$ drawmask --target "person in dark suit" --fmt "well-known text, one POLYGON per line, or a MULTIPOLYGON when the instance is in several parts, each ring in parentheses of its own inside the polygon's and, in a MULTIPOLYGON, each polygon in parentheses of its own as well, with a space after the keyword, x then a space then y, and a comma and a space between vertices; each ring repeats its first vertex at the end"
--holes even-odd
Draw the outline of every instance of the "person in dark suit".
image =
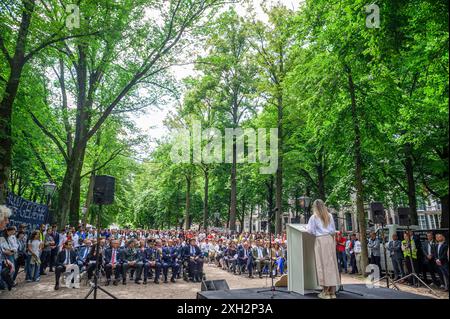
POLYGON ((245 269, 245 266, 249 271, 249 277, 251 277, 252 270, 249 266, 251 253, 248 242, 243 242, 245 243, 239 247, 238 252, 238 258, 237 262, 238 266, 238 273, 240 276, 245 269))
POLYGON ((136 274, 135 279, 135 284, 140 284, 140 279, 143 267, 143 262, 139 261, 138 256, 137 250, 135 246, 135 240, 131 239, 128 243, 128 247, 123 250, 122 274, 122 281, 123 285, 126 285, 126 276, 129 269, 135 270, 136 274))
POLYGON ((104 258, 105 272, 107 280, 106 286, 110 285, 112 272, 114 271, 114 278, 113 285, 118 286, 119 277, 122 272, 122 251, 119 247, 119 240, 111 240, 111 246, 105 249, 104 258))
POLYGON ((190 238, 189 245, 184 246, 184 252, 183 254, 188 261, 188 265, 189 279, 194 282, 201 282, 201 279, 203 271, 203 262, 204 260, 200 248, 196 245, 196 241, 194 238, 190 238))
POLYGON ((169 240, 168 244, 164 245, 162 248, 162 264, 164 279, 164 283, 168 283, 168 269, 171 268, 172 275, 171 278, 171 282, 175 282, 175 276, 177 275, 178 269, 178 264, 176 260, 178 253, 173 245, 173 241, 169 240))
POLYGON ((443 284, 440 286, 446 291, 448 291, 448 278, 449 280, 448 271, 448 253, 449 248, 444 235, 440 233, 439 232, 436 236, 437 243, 436 246, 436 264, 438 267, 440 277, 443 284))
POLYGON ((424 265, 423 269, 424 281, 427 282, 427 272, 429 272, 431 276, 433 284, 439 288, 440 284, 436 277, 436 274, 438 271, 436 263, 436 242, 434 239, 434 234, 430 230, 427 234, 427 239, 422 246, 423 256, 423 265, 424 265))
POLYGON ((76 257, 77 257, 75 252, 73 249, 73 245, 72 241, 65 241, 63 249, 59 253, 57 256, 56 262, 55 277, 55 285, 54 289, 57 290, 59 289, 59 282, 61 274, 65 271, 66 271, 66 267, 71 264, 76 264, 76 257))
POLYGON ((49 271, 52 272, 53 272, 53 268, 55 267, 56 259, 58 253, 58 249, 60 242, 60 237, 58 232, 57 231, 57 225, 52 225, 51 237, 52 236, 54 240, 54 245, 51 246, 50 259, 49 265, 50 267, 49 271))
POLYGON ((224 256, 224 261, 227 269, 235 274, 236 274, 237 256, 236 258, 237 252, 234 242, 230 242, 229 246, 226 250, 224 256))
MULTIPOLYGON (((90 250, 88 255, 86 259, 88 280, 91 280, 94 272, 97 268, 97 246, 96 248, 97 243, 96 243, 90 247, 90 250)), ((99 266, 100 268, 103 263, 103 255, 104 249, 103 249, 101 241, 100 240, 99 253, 99 266)))
POLYGON ((83 245, 81 246, 76 250, 77 254, 77 264, 81 273, 82 271, 86 270, 88 265, 87 263, 87 259, 90 252, 91 245, 91 241, 89 239, 85 239, 83 245))
POLYGON ((270 261, 267 257, 268 257, 268 255, 266 249, 264 249, 262 240, 258 238, 257 245, 257 246, 252 249, 253 260, 256 265, 258 272, 260 278, 262 278, 262 270, 269 265, 270 261))
POLYGON ((148 278, 151 279, 153 278, 153 269, 155 269, 154 283, 159 284, 159 279, 161 271, 162 266, 160 260, 160 256, 159 252, 155 246, 155 241, 149 238, 148 243, 149 247, 145 249, 144 258, 144 284, 146 284, 148 278))

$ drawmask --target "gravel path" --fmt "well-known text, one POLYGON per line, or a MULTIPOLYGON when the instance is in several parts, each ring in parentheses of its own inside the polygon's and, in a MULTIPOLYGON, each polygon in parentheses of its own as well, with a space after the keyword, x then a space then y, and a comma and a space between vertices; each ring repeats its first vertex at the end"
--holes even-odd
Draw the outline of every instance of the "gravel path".
MULTIPOLYGON (((138 285, 131 281, 128 281, 126 286, 120 284, 117 286, 110 285, 105 289, 120 299, 168 299, 172 298, 185 299, 195 299, 197 291, 200 291, 200 283, 185 282, 184 280, 179 280, 175 283, 161 284, 157 285, 151 281, 146 285, 138 285)), ((18 275, 18 284, 11 292, 6 291, 0 292, 0 299, 81 299, 88 293, 89 287, 82 284, 79 289, 68 288, 62 285, 58 291, 54 291, 54 273, 50 273, 45 276, 41 276, 41 281, 37 283, 26 283, 24 280, 24 273, 18 275)), ((230 289, 249 288, 266 288, 271 286, 270 278, 255 278, 251 279, 243 275, 240 276, 231 274, 212 265, 205 264, 204 268, 208 280, 226 279, 230 289)), ((364 282, 362 277, 346 275, 341 276, 344 284, 360 284, 364 282)), ((431 296, 425 288, 414 288, 403 285, 400 285, 401 290, 424 295, 431 296)), ((439 298, 448 299, 450 294, 437 289, 439 298)), ((109 298, 107 295, 100 291, 98 291, 98 298, 109 298)))

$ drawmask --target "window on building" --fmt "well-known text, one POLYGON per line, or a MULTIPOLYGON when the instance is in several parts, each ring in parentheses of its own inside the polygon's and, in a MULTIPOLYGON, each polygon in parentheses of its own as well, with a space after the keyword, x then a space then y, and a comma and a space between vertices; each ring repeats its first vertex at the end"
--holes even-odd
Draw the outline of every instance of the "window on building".
POLYGON ((346 231, 351 231, 353 230, 352 217, 351 213, 347 213, 345 214, 346 226, 346 231))
POLYGON ((431 229, 435 229, 437 228, 436 221, 434 217, 436 215, 430 215, 432 214, 428 215, 428 219, 429 223, 431 229))
POLYGON ((420 229, 426 229, 428 228, 426 216, 423 214, 418 214, 418 218, 419 224, 420 229))

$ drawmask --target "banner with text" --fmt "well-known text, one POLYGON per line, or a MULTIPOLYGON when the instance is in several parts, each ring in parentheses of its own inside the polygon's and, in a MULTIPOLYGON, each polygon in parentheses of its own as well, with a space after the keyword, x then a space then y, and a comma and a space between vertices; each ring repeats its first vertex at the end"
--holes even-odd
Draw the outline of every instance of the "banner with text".
POLYGON ((9 225, 13 225, 17 227, 21 224, 26 224, 28 230, 32 230, 36 229, 39 225, 44 223, 48 223, 49 217, 49 213, 48 206, 40 204, 26 200, 19 196, 9 193, 7 199, 7 205, 12 211, 9 225))

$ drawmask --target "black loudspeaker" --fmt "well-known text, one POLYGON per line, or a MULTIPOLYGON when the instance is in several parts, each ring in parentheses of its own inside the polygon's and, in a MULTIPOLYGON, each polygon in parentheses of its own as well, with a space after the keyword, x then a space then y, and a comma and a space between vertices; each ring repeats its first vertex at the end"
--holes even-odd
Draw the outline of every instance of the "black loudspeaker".
POLYGON ((100 175, 95 177, 94 187, 93 194, 93 200, 94 204, 106 205, 114 203, 115 182, 115 178, 110 176, 104 175, 100 175))
POLYGON ((408 207, 399 207, 398 210, 398 224, 401 226, 409 226, 410 208, 408 207))
POLYGON ((385 214, 383 204, 380 202, 372 202, 370 206, 371 212, 372 212, 372 216, 374 223, 379 224, 386 224, 385 218, 385 214))
POLYGON ((201 291, 205 291, 224 290, 228 290, 230 289, 226 281, 227 280, 203 280, 201 286, 201 291))

